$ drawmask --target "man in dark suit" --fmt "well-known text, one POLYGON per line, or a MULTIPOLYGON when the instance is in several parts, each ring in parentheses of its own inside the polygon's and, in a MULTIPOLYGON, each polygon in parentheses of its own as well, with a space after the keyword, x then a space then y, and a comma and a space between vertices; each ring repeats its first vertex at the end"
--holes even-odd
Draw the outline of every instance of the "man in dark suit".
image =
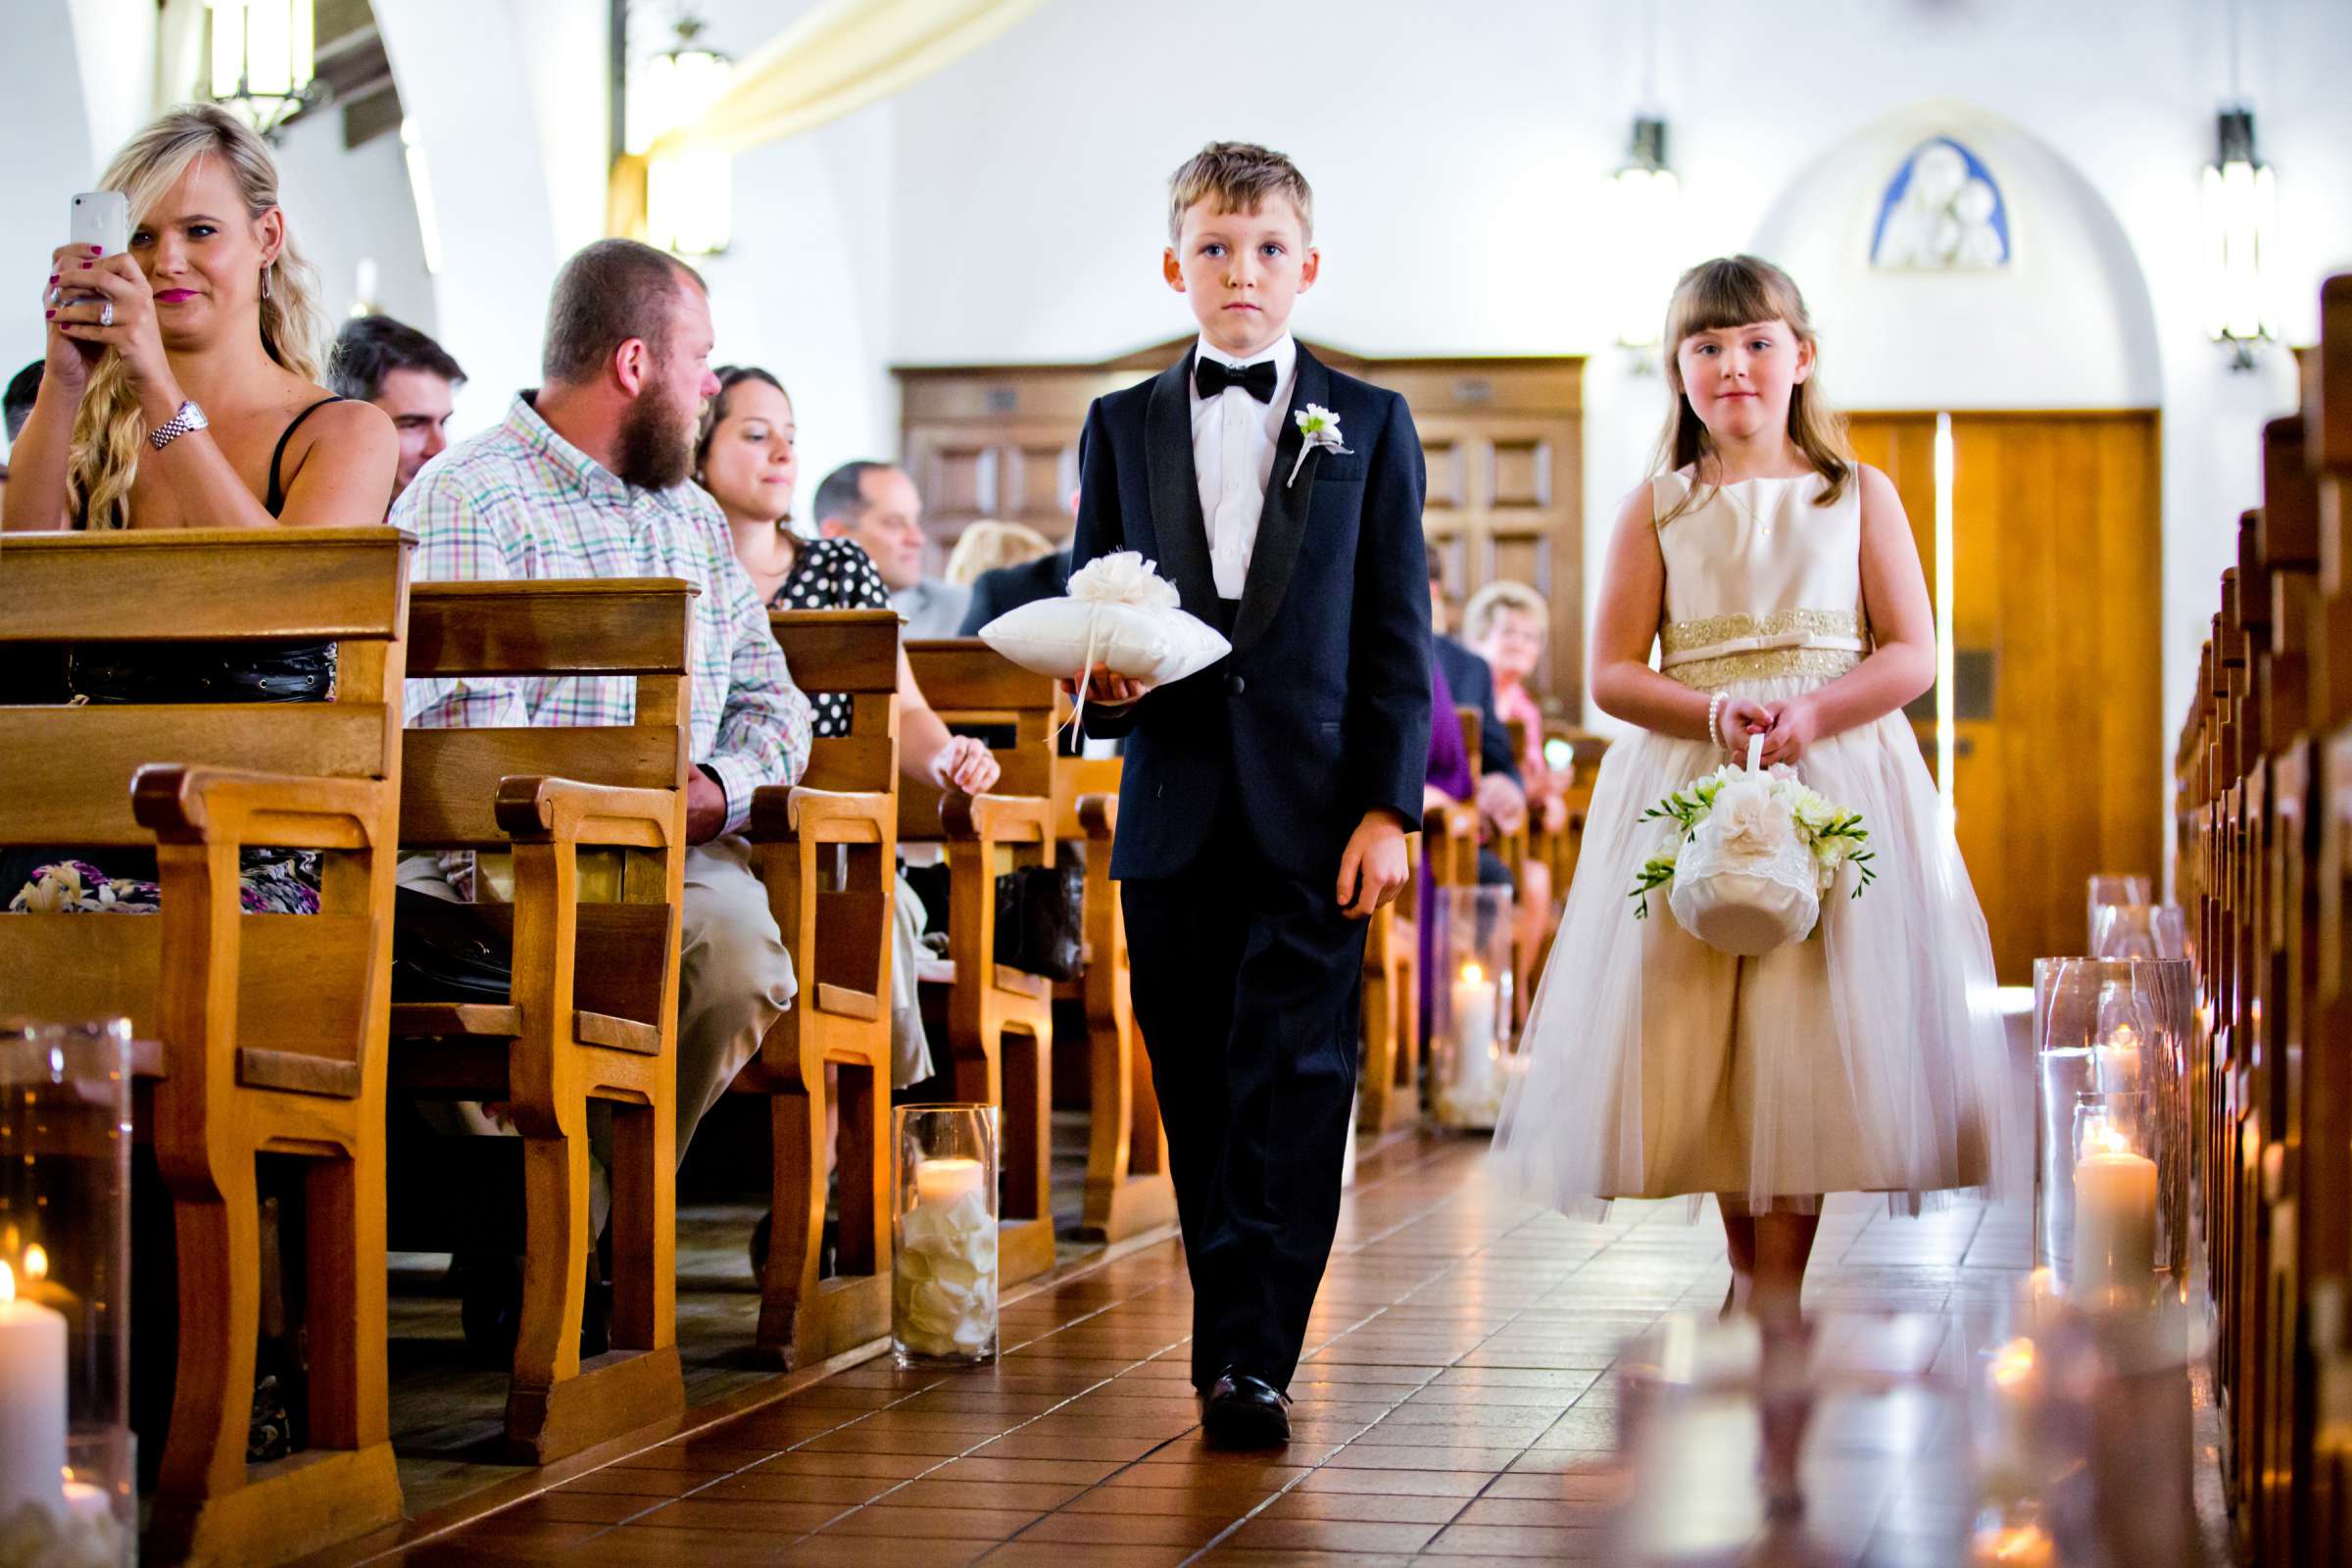
POLYGON ((1066 595, 1071 568, 1071 555, 1064 549, 1031 562, 985 571, 972 581, 969 603, 957 636, 975 637, 981 628, 1000 615, 1032 602, 1066 595))
POLYGON ((1425 480, 1421 448, 1403 399, 1322 367, 1286 330, 1294 298, 1314 280, 1310 191, 1290 161, 1256 146, 1212 144, 1173 179, 1165 272, 1202 324, 1200 345, 1156 378, 1097 401, 1087 419, 1073 567, 1120 550, 1154 559, 1189 612, 1228 633, 1231 656, 1197 675, 1153 692, 1102 672, 1091 682, 1090 731, 1129 737, 1111 875, 1121 881, 1136 1006, 1165 1122, 1195 1300, 1192 1369, 1211 1443, 1253 1447, 1288 1442, 1287 1395, 1335 1230, 1355 1072, 1366 919, 1408 876, 1404 835, 1420 822, 1432 692, 1421 515, 1425 480))

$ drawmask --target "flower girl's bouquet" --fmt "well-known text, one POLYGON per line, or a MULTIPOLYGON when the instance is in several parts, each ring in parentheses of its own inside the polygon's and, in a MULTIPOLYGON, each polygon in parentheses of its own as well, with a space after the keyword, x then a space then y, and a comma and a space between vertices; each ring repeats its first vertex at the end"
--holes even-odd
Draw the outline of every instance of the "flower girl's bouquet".
POLYGON ((1761 766, 1762 736, 1751 736, 1746 769, 1727 764, 1646 809, 1639 820, 1669 823, 1661 848, 1640 868, 1633 893, 1637 919, 1648 916, 1648 894, 1671 881, 1670 907, 1680 925, 1707 944, 1734 955, 1756 956, 1806 938, 1818 923, 1820 899, 1837 885, 1841 869, 1850 863, 1857 873, 1852 898, 1874 879, 1861 816, 1836 806, 1798 781, 1791 768, 1761 766))

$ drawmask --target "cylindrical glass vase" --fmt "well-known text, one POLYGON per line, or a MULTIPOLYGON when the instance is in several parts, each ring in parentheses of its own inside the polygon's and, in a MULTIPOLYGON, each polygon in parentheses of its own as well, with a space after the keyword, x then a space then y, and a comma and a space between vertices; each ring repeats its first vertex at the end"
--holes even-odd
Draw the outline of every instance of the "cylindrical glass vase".
POLYGON ((2085 1096, 2099 1096, 2127 1149, 2155 1162, 2157 1175, 2156 1264, 2178 1293, 2188 1275, 2191 1147, 2188 1125, 2190 1054, 2193 1043, 2193 989, 2187 960, 2041 958, 2035 962, 2036 1167, 2035 1263, 2052 1271, 2063 1295, 2074 1285, 2076 1109, 2085 1096))
POLYGON ((895 1110, 893 1301, 892 1333, 895 1356, 902 1366, 972 1365, 994 1361, 999 1348, 999 1111, 987 1103, 908 1104, 895 1110))
POLYGON ((136 1524, 133 1454, 127 1418, 129 1158, 132 1117, 129 1021, 118 1018, 77 1025, 0 1019, 0 1563, 127 1564, 133 1560, 136 1524))
POLYGON ((2102 909, 2110 906, 2144 906, 2154 902, 2151 878, 2140 874, 2099 873, 2088 878, 2086 937, 2095 942, 2102 909))
POLYGON ((2103 958, 2137 959, 2180 959, 2187 957, 2184 913, 2178 906, 2114 904, 2094 906, 2091 955, 2103 958))
POLYGON ((1433 1108, 1437 1124, 1449 1129, 1488 1130, 1494 1126, 1509 1080, 1518 1064, 1513 1053, 1514 978, 1512 948, 1514 906, 1510 888, 1497 886, 1435 888, 1426 916, 1434 923, 1429 985, 1431 1002, 1430 1065, 1433 1108))

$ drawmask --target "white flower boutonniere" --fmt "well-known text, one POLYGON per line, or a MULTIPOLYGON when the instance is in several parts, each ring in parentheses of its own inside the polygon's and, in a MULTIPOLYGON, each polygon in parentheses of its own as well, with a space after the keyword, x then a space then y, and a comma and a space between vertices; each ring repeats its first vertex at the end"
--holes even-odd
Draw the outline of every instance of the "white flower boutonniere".
POLYGON ((1337 456, 1353 455, 1343 445, 1339 416, 1328 410, 1310 403, 1296 415, 1296 421, 1303 436, 1302 444, 1286 486, 1294 484, 1309 451, 1321 449, 1337 456))

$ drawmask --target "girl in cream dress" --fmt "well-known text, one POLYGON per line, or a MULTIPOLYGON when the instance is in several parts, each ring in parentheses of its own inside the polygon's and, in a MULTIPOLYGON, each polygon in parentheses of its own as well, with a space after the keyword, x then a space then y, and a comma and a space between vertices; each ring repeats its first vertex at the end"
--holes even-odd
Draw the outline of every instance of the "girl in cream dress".
POLYGON ((1510 1183, 1570 1213, 1592 1214, 1611 1200, 1717 1196, 1731 1245, 1734 1306, 1793 1315, 1824 1194, 1882 1192, 1900 1212, 1986 1186, 2016 1170, 1987 930, 1903 707, 1929 689, 1935 673, 1934 616, 1909 525, 1889 481, 1846 457, 1841 426, 1813 389, 1814 338, 1795 284, 1769 264, 1740 256, 1696 267, 1678 285, 1667 322, 1675 407, 1658 474, 1630 497, 1616 523, 1593 639, 1593 692, 1601 709, 1640 727, 1608 750, 1598 774, 1573 888, 1523 1039, 1529 1061, 1497 1124, 1494 1159, 1510 1183), (1760 733, 1764 758, 1865 820, 1877 880, 1856 900, 1848 870, 1810 939, 1747 958, 1710 948, 1677 926, 1661 888, 1640 921, 1629 894, 1663 831, 1640 813, 1672 792, 1745 753, 1760 733))

